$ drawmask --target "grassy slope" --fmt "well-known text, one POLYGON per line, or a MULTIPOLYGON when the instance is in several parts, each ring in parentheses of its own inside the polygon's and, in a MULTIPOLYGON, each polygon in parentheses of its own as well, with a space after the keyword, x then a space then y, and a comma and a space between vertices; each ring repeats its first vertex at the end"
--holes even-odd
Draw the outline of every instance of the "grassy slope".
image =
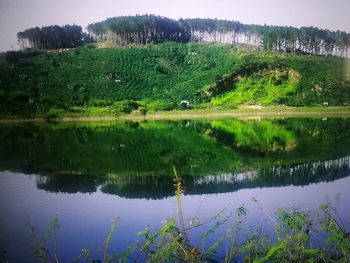
POLYGON ((56 52, 44 53, 37 56, 23 58, 16 64, 6 62, 4 56, 0 56, 0 95, 2 115, 22 115, 26 112, 32 115, 45 113, 58 109, 62 112, 75 111, 81 112, 81 107, 100 107, 88 111, 103 115, 114 114, 118 107, 113 112, 113 102, 123 100, 141 100, 149 109, 158 110, 175 107, 182 100, 188 100, 199 107, 216 106, 227 108, 241 104, 260 104, 264 105, 281 104, 296 106, 322 104, 325 100, 331 105, 342 105, 350 103, 350 83, 345 71, 349 62, 343 59, 329 57, 303 56, 257 52, 248 52, 241 48, 219 45, 165 43, 165 44, 123 48, 105 49, 81 48, 60 53, 56 52))
POLYGON ((246 55, 238 72, 243 72, 238 77, 234 89, 212 100, 215 105, 219 105, 260 104, 264 105, 285 104, 292 106, 302 106, 319 105, 326 101, 330 105, 343 105, 349 103, 350 78, 346 70, 349 65, 347 60, 331 57, 299 56, 288 54, 264 53, 255 53, 246 55))

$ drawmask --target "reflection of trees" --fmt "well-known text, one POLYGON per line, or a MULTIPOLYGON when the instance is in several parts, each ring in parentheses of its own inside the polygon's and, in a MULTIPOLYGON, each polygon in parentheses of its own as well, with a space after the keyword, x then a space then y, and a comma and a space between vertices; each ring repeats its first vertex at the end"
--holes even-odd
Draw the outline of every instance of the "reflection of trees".
POLYGON ((173 165, 177 168, 179 174, 184 176, 188 194, 232 191, 243 188, 262 186, 289 185, 302 185, 312 182, 326 181, 346 176, 347 168, 342 170, 340 165, 322 168, 322 163, 326 160, 338 159, 350 155, 350 119, 329 119, 325 121, 318 119, 287 119, 255 121, 226 120, 214 121, 145 122, 141 123, 123 122, 112 124, 92 124, 24 125, 0 125, 0 170, 5 170, 46 175, 37 182, 39 187, 50 191, 81 192, 94 192, 97 186, 101 186, 103 191, 123 196, 155 198, 173 195, 171 176, 173 165), (249 181, 245 171, 256 171, 249 175, 249 181), (307 166, 316 164, 317 170, 307 166))
MULTIPOLYGON (((218 175, 194 176, 183 176, 183 180, 186 194, 202 194, 232 192, 241 189, 261 187, 271 187, 295 185, 307 185, 311 183, 326 182, 333 181, 350 175, 350 155, 343 158, 322 162, 303 163, 299 164, 277 166, 239 173, 230 173, 218 175)), ((53 176, 38 176, 37 180, 38 188, 54 192, 66 192, 70 193, 79 192, 94 192, 99 186, 102 192, 116 195, 127 198, 142 198, 155 199, 169 197, 174 195, 173 178, 165 175, 161 176, 154 176, 150 175, 144 176, 114 176, 104 179, 100 178, 98 179, 83 175, 57 175, 53 176)))
POLYGON ((95 178, 91 176, 75 174, 61 174, 57 175, 43 176, 38 175, 36 178, 37 184, 38 189, 42 189, 51 192, 77 193, 78 192, 85 193, 89 193, 96 192, 97 188, 97 182, 95 178))

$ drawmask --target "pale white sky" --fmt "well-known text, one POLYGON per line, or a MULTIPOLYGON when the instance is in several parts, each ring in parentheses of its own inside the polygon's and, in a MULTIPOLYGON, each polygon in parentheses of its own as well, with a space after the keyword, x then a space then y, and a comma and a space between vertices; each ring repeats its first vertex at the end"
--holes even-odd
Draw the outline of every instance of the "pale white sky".
POLYGON ((175 0, 171 1, 165 0, 58 0, 0 0, 0 51, 11 49, 11 45, 16 49, 16 33, 35 26, 74 24, 81 25, 84 29, 89 23, 101 21, 109 17, 125 15, 146 14, 154 14, 177 19, 181 17, 219 18, 239 21, 243 23, 254 24, 288 25, 297 27, 306 26, 316 26, 320 28, 327 28, 333 30, 342 30, 350 32, 350 0, 175 0))

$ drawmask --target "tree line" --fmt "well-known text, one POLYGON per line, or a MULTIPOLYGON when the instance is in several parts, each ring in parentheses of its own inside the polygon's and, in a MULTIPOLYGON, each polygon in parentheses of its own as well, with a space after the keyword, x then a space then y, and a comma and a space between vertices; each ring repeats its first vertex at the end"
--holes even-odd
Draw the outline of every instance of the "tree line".
POLYGON ((350 34, 343 31, 332 31, 315 27, 305 27, 299 28, 283 26, 255 25, 243 24, 237 21, 233 21, 217 19, 203 19, 199 18, 174 20, 169 18, 151 15, 138 15, 134 16, 126 16, 109 18, 101 22, 89 24, 87 28, 88 32, 94 37, 96 41, 107 41, 115 45, 134 44, 145 44, 153 42, 168 41, 166 40, 185 42, 205 42, 238 43, 255 45, 265 50, 325 55, 350 56, 349 52, 350 46, 350 34))
POLYGON ((26 47, 38 49, 51 49, 68 48, 72 48, 80 46, 91 40, 88 34, 84 33, 81 26, 73 25, 57 26, 59 25, 53 25, 51 26, 30 28, 24 31, 17 33, 17 36, 19 44, 22 48, 26 48, 26 47))
POLYGON ((190 39, 190 32, 186 32, 186 29, 177 21, 169 18, 151 15, 138 16, 126 16, 109 18, 104 21, 91 24, 88 25, 87 30, 97 41, 107 41, 117 45, 138 44, 156 43, 165 41, 188 42, 190 39))
POLYGON ((120 46, 133 44, 142 45, 167 41, 184 42, 213 42, 233 44, 235 43, 252 45, 265 50, 296 53, 303 53, 319 55, 332 55, 346 57, 350 57, 350 34, 343 31, 332 31, 315 27, 305 27, 299 28, 282 26, 254 25, 243 24, 237 21, 233 21, 217 19, 199 19, 201 18, 175 20, 170 18, 152 15, 137 15, 135 16, 124 16, 109 18, 101 22, 92 23, 87 26, 88 34, 83 32, 81 27, 76 25, 38 27, 28 29, 17 34, 19 42, 22 47, 29 47, 41 49, 70 48, 80 46, 89 41, 106 42, 115 46, 120 46))

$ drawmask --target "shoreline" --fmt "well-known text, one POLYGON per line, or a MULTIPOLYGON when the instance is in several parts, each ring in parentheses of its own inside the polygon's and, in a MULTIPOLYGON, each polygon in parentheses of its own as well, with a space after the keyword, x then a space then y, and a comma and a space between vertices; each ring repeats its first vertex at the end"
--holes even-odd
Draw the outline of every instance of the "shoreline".
POLYGON ((125 121, 150 120, 174 120, 197 119, 215 119, 226 118, 249 119, 275 118, 308 117, 350 117, 350 107, 270 107, 244 107, 244 106, 237 109, 229 110, 205 109, 177 110, 169 111, 151 112, 144 115, 138 112, 116 116, 84 116, 79 114, 71 116, 68 114, 65 116, 54 118, 37 117, 31 118, 0 118, 0 124, 13 123, 43 123, 66 122, 93 122, 116 121, 121 120, 125 121))

